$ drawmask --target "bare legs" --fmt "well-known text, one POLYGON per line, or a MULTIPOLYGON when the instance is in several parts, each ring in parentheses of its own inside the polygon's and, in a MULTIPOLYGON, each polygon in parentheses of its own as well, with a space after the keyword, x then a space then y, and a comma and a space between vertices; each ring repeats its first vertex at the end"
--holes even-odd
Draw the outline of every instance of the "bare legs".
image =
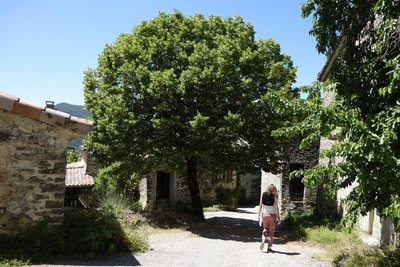
MULTIPOLYGON (((268 249, 270 250, 273 244, 273 240, 276 224, 277 215, 275 214, 263 214, 263 224, 264 228, 262 236, 264 236, 261 238, 266 238, 266 239, 268 243, 268 249)), ((263 247, 262 249, 260 245, 260 248, 262 251, 263 247)))

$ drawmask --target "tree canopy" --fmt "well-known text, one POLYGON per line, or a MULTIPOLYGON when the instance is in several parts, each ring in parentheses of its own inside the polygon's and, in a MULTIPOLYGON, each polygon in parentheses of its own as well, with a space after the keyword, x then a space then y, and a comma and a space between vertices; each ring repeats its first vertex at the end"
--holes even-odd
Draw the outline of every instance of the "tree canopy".
POLYGON ((386 0, 345 0, 335 1, 309 0, 302 6, 303 16, 313 16, 313 26, 310 33, 316 37, 318 51, 327 55, 330 60, 334 53, 338 55, 330 71, 329 78, 324 84, 326 91, 334 88, 335 98, 331 105, 324 107, 319 94, 322 85, 316 84, 308 90, 312 92, 307 103, 292 103, 310 111, 308 118, 301 123, 277 132, 277 135, 292 135, 305 132, 311 133, 303 142, 303 146, 324 136, 329 136, 335 130, 339 142, 322 155, 331 158, 340 157, 344 161, 327 166, 318 166, 306 172, 305 180, 311 183, 328 182, 324 185, 332 193, 341 188, 355 185, 345 202, 348 213, 346 218, 350 225, 354 224, 360 214, 365 215, 372 209, 376 208, 397 221, 400 217, 400 74, 400 1, 386 0), (340 38, 345 39, 342 51, 337 51, 340 38))
POLYGON ((282 96, 290 98, 298 95, 290 87, 295 78, 295 69, 289 56, 281 53, 279 45, 272 40, 255 40, 253 27, 238 17, 224 19, 218 16, 205 17, 199 14, 188 17, 176 11, 171 14, 161 13, 155 19, 143 22, 130 33, 120 35, 114 43, 106 45, 98 60, 98 67, 86 71, 84 80, 86 108, 94 115, 94 130, 89 134, 88 143, 97 160, 106 165, 119 162, 122 167, 132 172, 149 173, 162 168, 169 171, 186 170, 193 208, 196 214, 203 216, 197 181, 198 171, 205 168, 215 173, 230 169, 247 170, 257 167, 276 171, 280 148, 271 135, 271 131, 284 125, 291 117, 271 109, 271 101, 282 96))

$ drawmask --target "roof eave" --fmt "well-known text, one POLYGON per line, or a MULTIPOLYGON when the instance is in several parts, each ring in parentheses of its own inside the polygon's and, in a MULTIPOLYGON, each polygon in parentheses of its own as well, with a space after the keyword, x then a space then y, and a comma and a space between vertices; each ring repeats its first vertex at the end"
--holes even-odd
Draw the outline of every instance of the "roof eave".
POLYGON ((339 56, 344 52, 345 48, 346 35, 342 34, 339 38, 338 44, 335 49, 335 50, 331 52, 325 64, 322 69, 319 73, 317 77, 318 81, 322 82, 326 81, 332 68, 334 63, 339 56))

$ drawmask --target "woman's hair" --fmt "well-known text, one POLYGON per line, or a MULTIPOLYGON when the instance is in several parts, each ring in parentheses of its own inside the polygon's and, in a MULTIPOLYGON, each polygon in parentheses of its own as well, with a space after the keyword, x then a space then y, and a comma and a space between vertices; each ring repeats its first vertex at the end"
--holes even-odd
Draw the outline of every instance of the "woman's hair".
POLYGON ((274 184, 271 184, 267 187, 266 192, 270 193, 277 194, 277 190, 274 184))

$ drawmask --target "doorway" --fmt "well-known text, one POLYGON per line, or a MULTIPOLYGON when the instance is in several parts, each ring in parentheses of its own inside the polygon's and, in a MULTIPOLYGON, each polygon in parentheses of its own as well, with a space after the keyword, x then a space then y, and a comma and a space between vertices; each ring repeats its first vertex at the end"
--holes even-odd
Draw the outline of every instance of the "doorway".
MULTIPOLYGON (((304 183, 302 182, 303 176, 298 176, 290 179, 289 189, 290 199, 292 201, 303 201, 304 195, 304 183)), ((304 164, 290 164, 290 172, 291 172, 304 169, 304 164)))
POLYGON ((170 191, 170 173, 162 172, 163 171, 158 171, 157 174, 157 186, 156 197, 158 200, 161 199, 169 199, 170 191))

